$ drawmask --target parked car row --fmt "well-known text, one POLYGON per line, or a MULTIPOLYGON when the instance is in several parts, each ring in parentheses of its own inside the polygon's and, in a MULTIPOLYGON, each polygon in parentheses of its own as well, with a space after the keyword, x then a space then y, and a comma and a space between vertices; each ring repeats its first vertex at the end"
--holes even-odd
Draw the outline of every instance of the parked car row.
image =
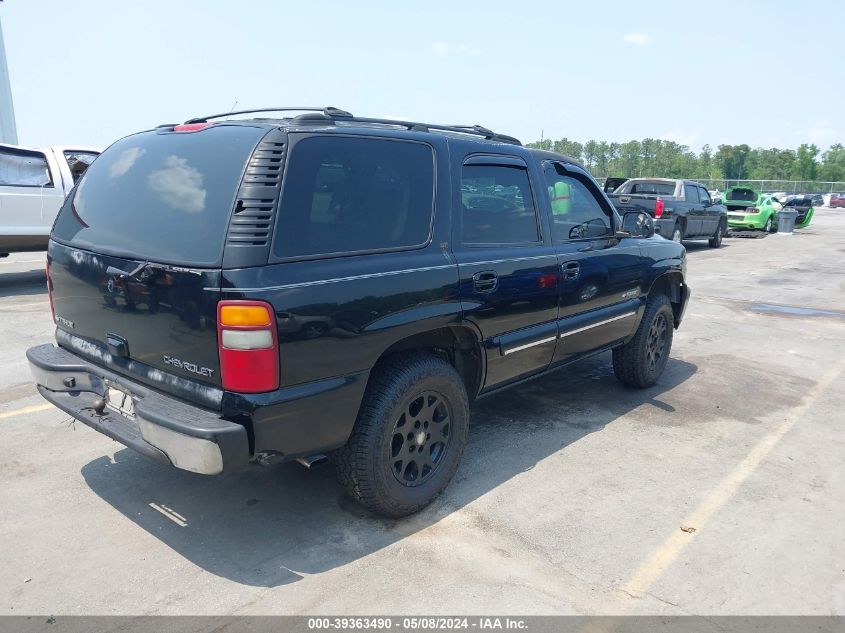
POLYGON ((712 199, 708 190, 698 182, 680 179, 634 178, 621 183, 608 197, 621 214, 632 211, 642 211, 654 218, 656 231, 662 236, 676 242, 692 239, 706 239, 711 247, 716 248, 720 247, 724 236, 728 229, 727 210, 719 199, 712 199))
MULTIPOLYGON (((656 232, 673 241, 693 239, 707 239, 711 247, 719 247, 723 236, 730 230, 757 230, 772 232, 777 231, 779 211, 785 208, 797 211, 796 228, 807 227, 813 218, 813 206, 821 206, 824 202, 820 194, 804 194, 764 193, 749 186, 731 186, 723 193, 718 190, 707 190, 700 183, 688 180, 651 178, 608 178, 603 185, 608 197, 621 212, 636 210, 647 212, 655 219, 656 232)), ((831 193, 830 206, 845 206, 845 197, 831 193)))

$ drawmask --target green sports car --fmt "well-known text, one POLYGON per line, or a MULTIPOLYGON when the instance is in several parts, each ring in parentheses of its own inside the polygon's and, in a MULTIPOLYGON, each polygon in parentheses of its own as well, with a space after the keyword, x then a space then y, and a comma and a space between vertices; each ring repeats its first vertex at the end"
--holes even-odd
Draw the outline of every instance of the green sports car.
POLYGON ((769 232, 777 229, 777 213, 783 207, 778 198, 768 194, 763 194, 751 188, 743 186, 729 188, 724 195, 724 202, 728 211, 728 226, 733 229, 757 229, 769 232))

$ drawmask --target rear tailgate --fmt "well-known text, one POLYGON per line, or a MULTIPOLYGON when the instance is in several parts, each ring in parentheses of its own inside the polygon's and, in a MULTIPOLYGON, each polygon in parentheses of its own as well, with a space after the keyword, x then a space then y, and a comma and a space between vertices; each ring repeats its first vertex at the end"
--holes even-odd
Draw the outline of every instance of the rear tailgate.
POLYGON ((636 194, 612 194, 608 196, 612 204, 614 205, 621 215, 628 212, 645 212, 654 217, 655 202, 656 203, 658 196, 654 195, 636 194))
POLYGON ((58 343, 91 361, 172 394, 208 406, 219 406, 221 380, 216 327, 224 244, 247 163, 267 129, 246 126, 222 125, 187 133, 159 130, 126 137, 109 148, 91 165, 64 204, 53 229, 48 256, 58 343))
POLYGON ((130 278, 116 271, 132 272, 145 263, 138 260, 98 254, 70 247, 51 241, 49 248, 50 274, 59 343, 86 358, 147 384, 206 405, 217 403, 184 382, 172 378, 179 377, 216 387, 220 385, 216 322, 216 306, 220 296, 221 270, 166 267, 150 267, 130 278))

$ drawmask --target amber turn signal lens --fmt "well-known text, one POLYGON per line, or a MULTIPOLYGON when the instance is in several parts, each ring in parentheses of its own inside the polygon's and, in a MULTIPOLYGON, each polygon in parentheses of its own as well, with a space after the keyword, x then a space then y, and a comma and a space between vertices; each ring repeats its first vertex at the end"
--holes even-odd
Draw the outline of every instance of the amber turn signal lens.
POLYGON ((271 322, 271 316, 268 307, 252 305, 225 305, 220 307, 220 323, 224 326, 268 326, 271 322))

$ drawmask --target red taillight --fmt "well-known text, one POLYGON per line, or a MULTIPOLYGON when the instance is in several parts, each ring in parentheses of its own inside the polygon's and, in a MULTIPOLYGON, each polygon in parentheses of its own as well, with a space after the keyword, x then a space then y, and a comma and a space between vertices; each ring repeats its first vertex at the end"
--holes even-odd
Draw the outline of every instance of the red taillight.
POLYGON ((46 278, 46 283, 48 292, 48 296, 53 320, 55 324, 56 322, 55 311, 53 301, 53 287, 50 274, 50 262, 48 258, 45 266, 46 278))
POLYGON ((658 219, 662 217, 664 210, 664 203, 661 199, 657 199, 655 203, 654 212, 654 217, 658 219))
POLYGON ((222 384, 225 390, 242 393, 255 393, 271 391, 279 388, 279 354, 275 315, 271 305, 262 301, 228 300, 218 302, 217 318, 218 322, 218 343, 222 384))
POLYGON ((204 129, 214 124, 206 122, 202 122, 200 123, 181 124, 173 127, 173 132, 193 132, 198 131, 204 129))

